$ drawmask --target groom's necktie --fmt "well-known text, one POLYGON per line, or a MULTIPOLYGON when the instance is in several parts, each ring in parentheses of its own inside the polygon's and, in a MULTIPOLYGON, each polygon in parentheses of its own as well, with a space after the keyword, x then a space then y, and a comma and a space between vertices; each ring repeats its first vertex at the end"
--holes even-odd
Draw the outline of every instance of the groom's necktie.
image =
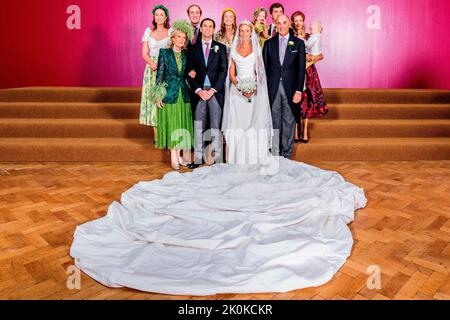
POLYGON ((281 36, 279 45, 280 59, 280 64, 283 65, 285 55, 286 51, 287 44, 286 41, 287 41, 286 38, 282 37, 281 36))
POLYGON ((210 44, 211 43, 207 42, 204 44, 206 45, 205 52, 205 56, 206 60, 208 59, 210 51, 210 44))
MULTIPOLYGON (((206 47, 205 46, 204 53, 205 61, 205 65, 208 65, 208 59, 210 52, 210 42, 206 42, 204 43, 206 47)), ((206 75, 204 85, 204 87, 211 87, 211 83, 209 78, 208 75, 206 75)))

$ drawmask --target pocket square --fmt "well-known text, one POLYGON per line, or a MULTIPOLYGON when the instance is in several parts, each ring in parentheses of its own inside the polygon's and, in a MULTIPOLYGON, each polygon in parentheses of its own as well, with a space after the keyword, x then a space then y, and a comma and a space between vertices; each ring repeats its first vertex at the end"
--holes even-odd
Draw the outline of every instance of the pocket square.
POLYGON ((294 50, 290 52, 294 53, 297 53, 299 51, 297 50, 294 50))

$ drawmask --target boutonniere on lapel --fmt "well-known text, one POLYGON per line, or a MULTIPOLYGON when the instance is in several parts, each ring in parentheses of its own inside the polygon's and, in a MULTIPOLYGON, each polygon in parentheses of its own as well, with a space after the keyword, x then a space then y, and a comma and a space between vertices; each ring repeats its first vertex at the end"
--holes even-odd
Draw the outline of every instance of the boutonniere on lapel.
POLYGON ((287 43, 288 48, 290 48, 291 52, 295 46, 295 45, 294 41, 288 41, 288 45, 287 43))
POLYGON ((213 51, 214 49, 214 51, 216 54, 219 50, 219 46, 217 45, 215 45, 213 51))

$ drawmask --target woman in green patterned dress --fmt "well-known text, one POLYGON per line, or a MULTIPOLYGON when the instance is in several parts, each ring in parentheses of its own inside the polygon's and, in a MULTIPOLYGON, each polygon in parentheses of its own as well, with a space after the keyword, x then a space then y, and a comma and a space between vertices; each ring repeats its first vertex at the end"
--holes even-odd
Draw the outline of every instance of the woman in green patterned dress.
POLYGON ((169 149, 171 152, 171 165, 174 170, 180 170, 180 166, 187 166, 191 161, 191 150, 193 146, 193 124, 189 90, 186 80, 188 70, 186 67, 187 59, 185 50, 188 43, 193 37, 193 31, 191 26, 184 20, 175 21, 172 27, 172 32, 170 37, 169 48, 160 50, 156 80, 157 87, 153 93, 156 98, 158 108, 157 113, 158 130, 157 132, 156 147, 159 149, 169 149))
POLYGON ((169 30, 170 26, 169 21, 169 12, 167 8, 162 5, 156 5, 152 11, 153 17, 152 28, 148 27, 145 31, 142 40, 142 56, 146 64, 144 76, 139 120, 140 124, 153 127, 154 131, 154 137, 156 140, 157 130, 157 108, 155 102, 151 102, 151 96, 152 88, 155 84, 159 50, 162 48, 167 48, 169 40, 169 30))

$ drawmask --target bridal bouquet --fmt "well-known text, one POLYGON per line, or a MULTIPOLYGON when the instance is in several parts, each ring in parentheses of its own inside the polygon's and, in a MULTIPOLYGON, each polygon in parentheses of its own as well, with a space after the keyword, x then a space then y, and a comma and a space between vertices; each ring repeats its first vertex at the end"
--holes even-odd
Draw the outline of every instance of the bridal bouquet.
MULTIPOLYGON (((239 90, 244 94, 249 94, 255 92, 257 88, 257 84, 255 80, 251 78, 247 78, 240 80, 236 86, 238 90, 239 90)), ((252 102, 251 98, 248 98, 248 102, 252 102)))

